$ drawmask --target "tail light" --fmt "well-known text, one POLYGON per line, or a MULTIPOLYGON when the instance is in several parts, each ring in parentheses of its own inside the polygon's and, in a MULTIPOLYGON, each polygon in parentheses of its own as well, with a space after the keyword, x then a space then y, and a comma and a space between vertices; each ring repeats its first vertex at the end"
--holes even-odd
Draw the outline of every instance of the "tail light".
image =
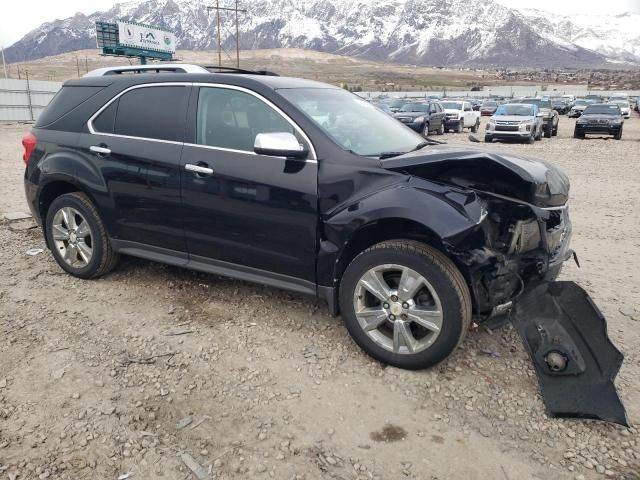
POLYGON ((23 161, 27 164, 29 160, 32 153, 36 146, 37 140, 35 136, 32 132, 28 132, 22 139, 22 143, 24 150, 23 161))

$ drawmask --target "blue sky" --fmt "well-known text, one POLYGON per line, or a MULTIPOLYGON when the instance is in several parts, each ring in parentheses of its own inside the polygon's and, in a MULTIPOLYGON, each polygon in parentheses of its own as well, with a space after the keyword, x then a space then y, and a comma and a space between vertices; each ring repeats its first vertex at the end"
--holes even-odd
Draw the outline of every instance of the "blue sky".
MULTIPOLYGON (((59 18, 65 18, 79 11, 87 14, 110 8, 116 1, 108 0, 29 0, 28 14, 25 14, 24 2, 5 0, 0 8, 0 46, 9 46, 31 30, 38 27, 41 23, 59 18)), ((533 2, 529 0, 496 0, 503 4, 515 7, 529 7, 534 4, 539 8, 548 10, 553 13, 591 12, 595 14, 602 13, 621 13, 625 11, 633 11, 640 14, 640 0, 537 0, 533 2)), ((250 1, 245 0, 245 4, 250 5, 250 1)))

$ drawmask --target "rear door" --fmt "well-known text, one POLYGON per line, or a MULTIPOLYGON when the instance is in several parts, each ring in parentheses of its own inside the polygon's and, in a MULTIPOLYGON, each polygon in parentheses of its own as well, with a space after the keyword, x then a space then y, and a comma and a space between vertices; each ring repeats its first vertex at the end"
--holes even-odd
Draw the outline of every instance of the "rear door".
POLYGON ((291 132, 302 142, 306 142, 300 129, 270 102, 252 91, 237 87, 219 85, 194 87, 189 112, 189 143, 185 144, 182 157, 182 191, 185 213, 183 218, 187 245, 193 267, 211 266, 245 272, 250 280, 262 275, 293 290, 315 292, 315 265, 318 216, 317 209, 317 162, 311 153, 308 159, 291 159, 254 154, 253 147, 257 133, 291 132), (194 166, 206 169, 203 174, 193 170, 194 166))
POLYGON ((136 248, 143 245, 179 252, 186 258, 180 192, 180 173, 186 113, 191 84, 168 84, 140 85, 130 88, 105 106, 89 122, 90 133, 81 135, 79 145, 88 162, 83 166, 89 171, 81 174, 85 177, 93 175, 96 183, 95 194, 110 233, 121 248, 136 248))

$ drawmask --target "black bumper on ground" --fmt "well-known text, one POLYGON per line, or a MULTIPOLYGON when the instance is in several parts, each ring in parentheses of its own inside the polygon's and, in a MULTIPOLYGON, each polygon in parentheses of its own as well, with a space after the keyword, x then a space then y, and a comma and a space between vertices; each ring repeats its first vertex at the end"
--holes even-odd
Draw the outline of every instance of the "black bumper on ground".
POLYGON ((516 329, 522 338, 534 364, 538 377, 540 389, 548 412, 551 416, 597 419, 628 426, 625 409, 615 389, 614 380, 625 358, 608 337, 605 318, 586 292, 574 282, 544 282, 530 287, 514 302, 511 319, 516 329))

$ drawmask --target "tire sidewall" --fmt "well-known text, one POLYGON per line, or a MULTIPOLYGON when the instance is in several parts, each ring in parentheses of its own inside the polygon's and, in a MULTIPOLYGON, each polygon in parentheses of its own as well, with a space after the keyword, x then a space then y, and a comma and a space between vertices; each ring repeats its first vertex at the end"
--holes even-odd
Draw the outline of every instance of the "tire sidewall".
POLYGON ((64 270, 73 275, 85 279, 92 278, 95 273, 99 270, 104 254, 104 246, 99 233, 100 227, 94 213, 76 196, 72 194, 65 194, 55 199, 52 203, 47 212, 45 227, 45 234, 52 253, 56 261, 64 270), (88 223, 91 230, 92 246, 92 256, 90 261, 85 267, 79 268, 72 267, 66 263, 57 249, 52 234, 51 228, 55 214, 59 210, 65 207, 72 207, 79 211, 88 223))
POLYGON ((450 355, 457 346, 463 333, 464 320, 461 314, 463 307, 451 279, 437 266, 421 255, 391 248, 383 248, 367 252, 357 257, 349 266, 342 277, 340 289, 340 301, 342 317, 347 329, 354 340, 364 351, 379 361, 399 368, 412 369, 426 368, 440 362, 450 355), (406 266, 418 272, 426 278, 438 294, 443 310, 443 324, 439 335, 431 346, 425 350, 416 354, 397 354, 389 351, 376 344, 361 328, 355 314, 353 299, 355 288, 362 275, 372 267, 389 263, 406 266))

